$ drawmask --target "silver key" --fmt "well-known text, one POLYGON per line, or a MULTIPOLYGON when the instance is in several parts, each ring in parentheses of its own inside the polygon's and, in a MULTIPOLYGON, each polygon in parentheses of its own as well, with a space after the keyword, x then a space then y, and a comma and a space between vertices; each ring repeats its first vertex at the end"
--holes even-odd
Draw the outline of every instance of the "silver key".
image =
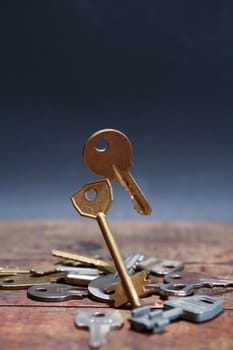
POLYGON ((95 275, 81 274, 74 272, 68 272, 64 278, 65 282, 72 285, 88 286, 90 282, 96 279, 102 275, 98 274, 100 275, 95 275))
POLYGON ((45 284, 37 285, 30 287, 27 291, 27 296, 32 299, 40 301, 64 301, 74 299, 81 299, 88 296, 88 292, 86 288, 82 287, 75 287, 60 283, 47 283, 45 284))
POLYGON ((172 272, 183 270, 184 266, 185 265, 181 262, 173 260, 160 259, 153 257, 147 257, 146 259, 141 262, 138 266, 138 267, 147 271, 151 274, 153 274, 159 276, 164 276, 172 272))
POLYGON ((98 347, 107 343, 107 335, 111 329, 120 328, 123 324, 123 319, 121 315, 118 311, 111 312, 107 311, 80 311, 75 317, 75 324, 79 327, 89 327, 89 345, 92 347, 98 347))

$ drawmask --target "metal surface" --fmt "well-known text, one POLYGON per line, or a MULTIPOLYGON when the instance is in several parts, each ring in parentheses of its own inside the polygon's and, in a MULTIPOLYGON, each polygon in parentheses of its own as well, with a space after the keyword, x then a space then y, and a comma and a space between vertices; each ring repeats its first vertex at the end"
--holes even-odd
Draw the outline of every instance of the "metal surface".
POLYGON ((111 231, 105 214, 110 206, 113 200, 111 184, 109 180, 105 179, 97 182, 89 183, 85 185, 77 192, 71 197, 73 205, 78 211, 81 215, 92 218, 96 219, 98 223, 104 238, 113 260, 117 270, 120 276, 126 292, 133 307, 137 307, 140 306, 140 301, 137 294, 136 290, 132 282, 125 266, 119 250, 111 231), (88 193, 93 190, 95 194, 94 198, 89 198, 88 193))
POLYGON ((30 270, 18 268, 19 267, 0 267, 0 276, 5 276, 21 274, 27 274, 31 271, 30 270))
POLYGON ((104 129, 96 132, 89 137, 83 148, 83 159, 86 166, 94 173, 105 177, 112 181, 115 180, 127 190, 136 210, 140 214, 147 215, 151 214, 152 209, 148 201, 143 192, 129 171, 133 165, 132 160, 132 146, 130 141, 126 135, 119 131, 114 129, 104 129), (98 143, 104 140, 104 146, 98 148, 98 143))
POLYGON ((102 345, 106 344, 107 340, 107 335, 111 329, 121 328, 123 324, 123 319, 120 313, 116 311, 112 312, 108 311, 80 311, 75 317, 75 324, 79 327, 89 327, 89 345, 92 347, 99 347, 102 345))
POLYGON ((140 268, 145 270, 152 274, 159 276, 164 276, 172 272, 183 270, 184 266, 182 262, 174 260, 159 259, 155 257, 147 257, 147 258, 142 261, 142 262, 138 264, 138 268, 140 269, 140 268))
POLYGON ((138 308, 132 311, 131 316, 129 320, 132 329, 143 332, 144 331, 149 331, 153 333, 161 333, 170 322, 178 318, 180 318, 194 322, 203 322, 211 319, 215 317, 223 311, 223 301, 219 299, 212 297, 204 295, 197 295, 199 296, 185 297, 187 298, 169 300, 164 302, 164 306, 167 311, 157 310, 151 310, 150 307, 145 306, 145 307, 138 308))
MULTIPOLYGON (((108 302, 111 302, 110 294, 106 293, 106 289, 117 283, 121 281, 118 271, 114 274, 110 274, 103 276, 99 277, 88 284, 88 289, 91 296, 96 300, 108 302)), ((124 261, 127 270, 129 275, 131 275, 135 273, 137 268, 137 264, 143 259, 143 254, 137 253, 133 253, 135 254, 130 254, 124 261)))
POLYGON ((40 276, 36 276, 32 274, 22 274, 7 276, 9 277, 0 278, 0 288, 5 289, 25 289, 31 286, 40 284, 44 283, 57 282, 64 279, 65 273, 63 272, 55 272, 57 273, 53 273, 45 275, 40 276))
POLYGON ((164 277, 164 282, 167 283, 176 283, 183 287, 185 290, 185 288, 190 289, 190 293, 195 291, 193 290, 196 289, 206 287, 210 288, 217 287, 233 287, 233 278, 232 280, 224 279, 219 279, 211 277, 207 275, 202 274, 195 272, 188 272, 184 271, 182 272, 171 273, 165 276, 164 277))
MULTIPOLYGON (((151 295, 153 291, 153 289, 146 289, 145 286, 151 282, 147 275, 145 271, 141 271, 131 276, 131 280, 133 284, 137 294, 140 297, 145 297, 151 295)), ((130 300, 126 293, 124 293, 124 287, 122 283, 123 282, 119 282, 106 289, 106 290, 110 295, 110 299, 113 303, 114 307, 119 307, 129 302, 130 300)))
POLYGON ((76 272, 67 272, 66 276, 64 278, 65 282, 69 284, 76 285, 88 286, 90 282, 98 278, 99 274, 97 275, 91 274, 93 275, 84 274, 80 274, 76 272))
POLYGON ((52 250, 52 255, 62 258, 72 260, 85 264, 92 266, 94 266, 109 272, 114 272, 115 270, 115 268, 112 262, 108 260, 107 261, 105 260, 97 259, 92 257, 80 255, 72 253, 59 250, 52 250))
POLYGON ((82 287, 76 287, 65 284, 59 283, 46 283, 48 284, 43 284, 30 287, 27 291, 27 296, 31 299, 37 300, 40 301, 64 301, 72 299, 81 299, 88 296, 88 292, 86 288, 82 287))

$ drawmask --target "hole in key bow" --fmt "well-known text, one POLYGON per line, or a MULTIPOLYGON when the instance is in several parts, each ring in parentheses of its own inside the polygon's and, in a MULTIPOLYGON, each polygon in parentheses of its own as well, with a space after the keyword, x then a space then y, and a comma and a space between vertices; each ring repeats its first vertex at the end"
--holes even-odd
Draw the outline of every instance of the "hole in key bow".
POLYGON ((94 316, 97 317, 102 318, 100 317, 105 317, 105 313, 104 312, 100 312, 96 311, 98 312, 94 312, 94 316))
POLYGON ((95 189, 91 189, 89 190, 85 193, 86 199, 92 201, 96 199, 97 195, 97 191, 95 189))
POLYGON ((100 138, 100 139, 96 141, 95 146, 96 150, 100 152, 101 152, 105 151, 108 147, 108 143, 107 140, 103 139, 105 138, 100 138))
POLYGON ((40 292, 47 292, 47 289, 43 287, 39 287, 35 289, 37 290, 35 291, 40 292))

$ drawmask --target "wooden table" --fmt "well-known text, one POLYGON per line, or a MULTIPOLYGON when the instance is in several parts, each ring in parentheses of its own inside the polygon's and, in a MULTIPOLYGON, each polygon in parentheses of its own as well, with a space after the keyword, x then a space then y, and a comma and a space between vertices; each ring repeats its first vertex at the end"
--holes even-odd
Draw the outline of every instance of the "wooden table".
MULTIPOLYGON (((130 221, 112 221, 110 224, 124 258, 132 252, 142 252, 147 256, 151 255, 159 258, 179 260, 184 262, 186 271, 196 271, 220 278, 233 278, 232 264, 233 258, 233 223, 209 223, 130 221)), ((109 305, 88 299, 49 303, 33 301, 27 298, 26 290, 8 290, 0 289, 1 320, 0 325, 0 350, 29 349, 54 349, 59 350, 70 349, 88 349, 88 332, 83 329, 78 329, 74 324, 74 316, 81 310, 109 309, 109 305)), ((24 268, 31 268, 44 264, 57 262, 59 259, 51 255, 51 250, 56 249, 68 251, 84 255, 110 257, 96 222, 82 219, 67 221, 26 220, 22 221, 0 221, 0 266, 16 266, 24 268)), ((206 288, 198 290, 197 294, 206 294, 221 298, 224 302, 224 312, 214 319, 201 324, 197 324, 186 321, 179 321, 171 323, 162 334, 148 334, 131 331, 128 319, 131 309, 123 308, 119 309, 125 320, 123 329, 112 331, 108 337, 108 342, 102 349, 149 349, 169 349, 178 350, 219 349, 224 350, 233 348, 233 288, 218 288, 210 289, 206 288)), ((143 303, 149 301, 156 304, 159 300, 158 295, 148 298, 144 298, 143 303)))

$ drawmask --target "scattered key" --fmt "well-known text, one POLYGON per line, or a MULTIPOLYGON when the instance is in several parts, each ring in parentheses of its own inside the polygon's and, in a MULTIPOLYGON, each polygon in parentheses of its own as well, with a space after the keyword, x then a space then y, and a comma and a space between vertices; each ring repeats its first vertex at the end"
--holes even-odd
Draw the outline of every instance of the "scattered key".
POLYGON ((83 148, 83 159, 86 166, 94 173, 108 178, 110 181, 115 180, 127 190, 134 204, 135 208, 139 214, 150 215, 152 210, 150 205, 144 194, 139 186, 130 172, 132 165, 132 146, 130 141, 127 136, 118 130, 110 129, 103 129, 90 136, 83 148), (105 147, 99 148, 97 143, 101 141, 105 141, 105 147))
POLYGON ((107 340, 107 336, 110 330, 122 327, 123 323, 123 319, 120 313, 116 311, 112 312, 106 311, 80 311, 75 317, 75 324, 79 327, 89 327, 89 345, 92 347, 99 347, 102 345, 106 344, 107 340))
POLYGON ((112 189, 110 181, 107 179, 89 183, 85 185, 71 197, 74 206, 80 215, 96 219, 98 223, 108 248, 121 279, 124 286, 124 290, 128 297, 133 307, 137 307, 140 306, 140 301, 135 288, 128 273, 121 255, 117 245, 115 241, 111 231, 105 214, 111 206, 113 199, 112 189), (90 196, 90 192, 92 195, 94 192, 94 197, 90 196))
POLYGON ((165 276, 164 277, 164 282, 167 283, 175 283, 180 286, 180 292, 182 292, 182 288, 185 292, 186 290, 186 295, 188 295, 192 294, 195 290, 195 289, 207 287, 207 288, 220 287, 233 287, 233 280, 212 278, 206 275, 201 274, 197 272, 188 272, 182 271, 184 272, 179 272, 171 273, 165 276))
POLYGON ((109 272, 115 272, 115 269, 113 263, 110 261, 103 260, 85 256, 80 255, 68 252, 66 252, 58 250, 52 250, 52 255, 62 258, 76 261, 92 266, 94 266, 100 268, 109 272))
POLYGON ((5 276, 21 274, 27 274, 31 271, 27 269, 23 269, 16 267, 0 267, 0 276, 5 276))
POLYGON ((55 301, 64 301, 72 299, 81 299, 88 296, 88 293, 87 288, 81 287, 76 287, 65 284, 59 283, 45 283, 47 284, 43 284, 30 287, 27 291, 27 296, 32 299, 39 301, 46 301, 50 302, 55 301))
POLYGON ((184 266, 185 265, 181 262, 173 260, 160 259, 153 257, 147 257, 147 258, 142 261, 142 262, 138 264, 138 268, 140 268, 147 271, 151 274, 153 274, 159 276, 164 276, 172 272, 183 270, 184 266))
POLYGON ((47 274, 45 275, 37 276, 33 274, 23 274, 13 275, 2 278, 0 278, 0 288, 5 289, 25 289, 31 286, 40 284, 45 283, 57 282, 63 279, 66 273, 62 272, 57 272, 55 273, 47 274))
POLYGON ((131 324, 131 328, 137 331, 145 331, 155 333, 159 333, 163 331, 168 324, 176 319, 180 318, 194 322, 203 322, 211 319, 215 317, 223 311, 223 301, 219 299, 210 296, 202 295, 187 297, 180 299, 175 299, 169 300, 164 302, 164 308, 168 311, 158 310, 153 311, 147 306, 138 308, 132 311, 129 320, 131 324))

